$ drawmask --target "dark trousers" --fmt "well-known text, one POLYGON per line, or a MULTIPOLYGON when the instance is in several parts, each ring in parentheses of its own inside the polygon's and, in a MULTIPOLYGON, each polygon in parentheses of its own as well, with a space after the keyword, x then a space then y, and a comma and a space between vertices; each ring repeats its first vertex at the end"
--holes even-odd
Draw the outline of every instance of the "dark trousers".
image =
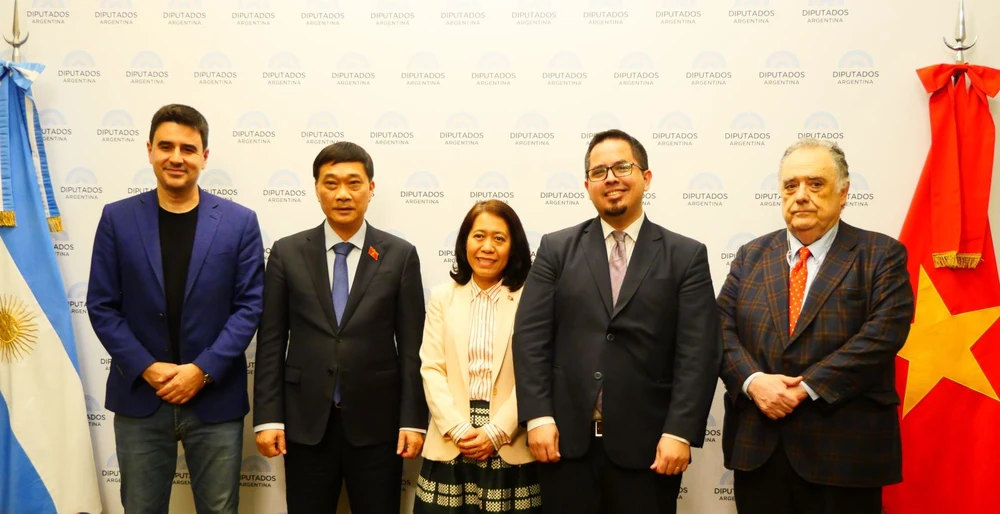
POLYGON ((735 502, 739 514, 881 514, 881 487, 840 487, 810 483, 798 475, 792 467, 780 441, 774 453, 762 467, 752 471, 734 471, 735 502))
POLYGON ((361 447, 351 445, 345 438, 340 409, 333 408, 324 437, 318 445, 306 445, 288 442, 284 459, 286 474, 286 500, 289 514, 336 514, 342 484, 346 484, 351 514, 394 514, 399 512, 402 474, 402 458, 396 454, 397 442, 361 447))
MULTIPOLYGON (((539 473, 543 512, 547 514, 676 514, 676 504, 681 482, 681 475, 668 476, 658 474, 650 470, 636 470, 621 468, 610 461, 606 455, 602 438, 592 437, 590 449, 581 459, 562 459, 556 464, 539 464, 539 473)), ((650 448, 650 464, 655 459, 655 448, 650 448)))

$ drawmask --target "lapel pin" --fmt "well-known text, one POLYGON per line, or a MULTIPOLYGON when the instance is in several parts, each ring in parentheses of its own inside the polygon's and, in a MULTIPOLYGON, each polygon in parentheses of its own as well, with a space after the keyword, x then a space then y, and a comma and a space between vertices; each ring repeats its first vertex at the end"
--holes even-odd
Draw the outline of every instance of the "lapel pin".
POLYGON ((513 295, 508 295, 507 298, 509 301, 513 301, 514 300, 512 296, 513 295))
POLYGON ((375 249, 373 246, 370 246, 368 251, 368 255, 372 257, 373 259, 377 261, 379 256, 379 254, 375 249))

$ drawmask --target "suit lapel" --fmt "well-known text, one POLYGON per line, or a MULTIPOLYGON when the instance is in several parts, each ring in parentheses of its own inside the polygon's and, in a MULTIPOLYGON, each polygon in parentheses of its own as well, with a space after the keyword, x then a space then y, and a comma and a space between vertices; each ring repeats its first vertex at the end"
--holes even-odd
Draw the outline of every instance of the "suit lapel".
POLYGON ((796 339, 816 316, 831 294, 841 282, 844 276, 853 264, 856 258, 855 248, 857 241, 857 235, 853 228, 845 223, 841 222, 835 239, 817 274, 810 287, 794 331, 789 340, 789 344, 796 339))
POLYGON ((453 302, 449 309, 449 326, 453 327, 452 334, 455 341, 455 347, 461 376, 469 377, 470 318, 471 310, 471 281, 465 285, 458 287, 453 297, 453 302))
POLYGON ((198 210, 198 217, 185 289, 184 297, 185 301, 191 292, 209 251, 222 216, 218 211, 218 202, 202 192, 198 210))
POLYGON ((491 380, 491 391, 494 387, 507 351, 514 319, 518 302, 517 301, 522 288, 515 292, 510 292, 505 286, 497 302, 496 319, 495 317, 496 329, 494 336, 493 358, 491 380))
POLYGON ((784 346, 787 346, 789 340, 788 299, 789 270, 787 260, 788 247, 785 232, 779 232, 774 238, 770 247, 767 252, 763 263, 769 308, 775 328, 784 346))
POLYGON ((162 264, 162 257, 159 238, 159 207, 155 189, 140 196, 138 205, 135 211, 137 225, 141 236, 144 249, 157 281, 160 287, 161 292, 165 292, 162 264))
POLYGON ((598 288, 607 312, 611 315, 612 309, 612 295, 611 290, 608 252, 601 225, 600 218, 595 218, 585 230, 583 238, 586 259, 598 288))
POLYGON ((322 224, 308 234, 302 249, 304 259, 309 276, 313 283, 324 316, 329 322, 332 332, 336 334, 338 330, 332 300, 332 291, 330 277, 332 270, 328 269, 327 260, 327 251, 323 225, 322 224))
POLYGON ((382 243, 383 239, 382 232, 368 224, 364 245, 359 251, 361 252, 360 258, 340 325, 343 328, 360 303, 371 280, 386 257, 386 252, 382 243), (369 252, 373 248, 378 258, 373 257, 369 252))
POLYGON ((617 302, 612 313, 612 319, 627 305, 660 252, 662 246, 658 243, 662 238, 662 234, 647 217, 643 222, 628 265, 617 302))

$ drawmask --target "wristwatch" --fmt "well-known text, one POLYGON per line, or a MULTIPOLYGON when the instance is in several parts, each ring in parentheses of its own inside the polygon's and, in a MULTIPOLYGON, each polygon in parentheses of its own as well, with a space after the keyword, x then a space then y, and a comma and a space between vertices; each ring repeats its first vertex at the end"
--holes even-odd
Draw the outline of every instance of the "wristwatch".
POLYGON ((203 380, 203 385, 206 384, 213 382, 213 380, 211 376, 207 373, 204 373, 203 380))

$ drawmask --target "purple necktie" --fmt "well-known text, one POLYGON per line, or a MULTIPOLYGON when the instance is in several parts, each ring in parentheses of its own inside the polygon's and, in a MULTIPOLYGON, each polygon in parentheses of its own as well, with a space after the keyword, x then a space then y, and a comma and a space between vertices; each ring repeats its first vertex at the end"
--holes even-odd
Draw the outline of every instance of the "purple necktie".
MULTIPOLYGON (((622 231, 613 231, 611 234, 615 241, 609 261, 609 268, 613 301, 613 305, 617 304, 621 287, 623 282, 627 266, 625 246, 625 233, 622 231)), ((602 412, 603 402, 603 386, 599 391, 596 406, 597 412, 602 412)))
POLYGON ((615 243, 612 249, 609 264, 613 304, 616 305, 627 267, 625 245, 625 238, 626 234, 622 231, 613 231, 611 235, 614 239, 615 243))

